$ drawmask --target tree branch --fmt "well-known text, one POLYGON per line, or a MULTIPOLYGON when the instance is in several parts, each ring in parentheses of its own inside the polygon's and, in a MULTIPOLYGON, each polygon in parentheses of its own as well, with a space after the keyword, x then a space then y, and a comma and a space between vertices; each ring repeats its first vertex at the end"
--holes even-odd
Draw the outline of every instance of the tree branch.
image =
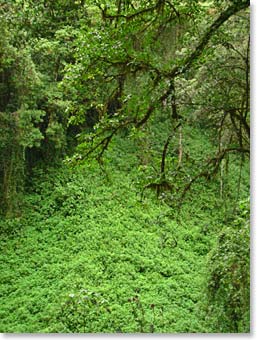
POLYGON ((194 182, 199 179, 199 178, 204 177, 208 180, 211 176, 216 174, 219 168, 221 162, 227 153, 234 152, 238 152, 242 154, 246 154, 245 153, 249 154, 251 152, 247 149, 246 149, 239 147, 241 148, 227 148, 222 150, 213 158, 209 160, 205 166, 206 168, 193 177, 189 182, 184 188, 180 198, 180 204, 181 204, 186 194, 189 190, 194 182), (208 167, 212 166, 213 168, 211 169, 208 167))
POLYGON ((165 168, 166 156, 168 148, 170 141, 174 135, 175 131, 176 133, 177 128, 181 126, 181 122, 179 122, 176 126, 173 131, 168 137, 164 145, 162 154, 161 167, 160 172, 161 178, 165 178, 165 168))
MULTIPOLYGON (((172 92, 174 88, 172 80, 176 77, 186 72, 192 65, 201 55, 204 49, 213 35, 219 28, 223 23, 227 21, 230 17, 243 9, 247 8, 249 5, 249 0, 243 0, 239 2, 230 6, 217 18, 204 35, 199 43, 192 53, 186 58, 182 66, 176 66, 169 72, 159 72, 164 77, 170 79, 170 85, 164 94, 157 99, 157 103, 163 102, 172 92)), ((146 123, 151 115, 155 108, 156 104, 152 103, 149 107, 141 121, 137 122, 136 127, 139 127, 146 123)))
POLYGON ((169 77, 173 78, 177 76, 186 72, 191 66, 201 55, 204 49, 213 35, 218 30, 221 25, 225 22, 232 16, 238 12, 249 7, 250 4, 248 0, 242 0, 234 4, 229 7, 223 12, 220 15, 214 22, 207 31, 202 38, 194 50, 184 61, 183 65, 179 66, 175 66, 168 74, 169 77))

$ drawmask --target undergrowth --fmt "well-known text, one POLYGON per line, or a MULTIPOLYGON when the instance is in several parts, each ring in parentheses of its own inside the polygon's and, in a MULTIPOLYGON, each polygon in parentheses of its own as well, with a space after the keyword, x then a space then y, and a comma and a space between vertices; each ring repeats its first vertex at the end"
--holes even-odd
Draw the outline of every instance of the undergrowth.
MULTIPOLYGON (((217 248, 217 236, 224 227, 228 214, 214 182, 206 183, 201 181, 197 183, 179 210, 149 192, 142 197, 141 190, 140 170, 135 166, 137 162, 131 145, 121 141, 118 148, 110 149, 103 167, 93 162, 73 167, 64 164, 61 168, 35 169, 31 181, 30 190, 26 193, 24 213, 18 218, 0 220, 1 230, 1 288, 0 333, 168 333, 221 332, 222 328, 218 321, 224 310, 217 310, 217 303, 225 296, 221 286, 221 295, 213 295, 213 314, 206 310, 206 287, 211 275, 208 262, 210 251, 217 248), (128 151, 131 146, 131 161, 127 162, 122 155, 124 148, 128 151)), ((247 331, 247 321, 238 331, 247 331)), ((232 330, 226 326, 225 331, 232 330)))

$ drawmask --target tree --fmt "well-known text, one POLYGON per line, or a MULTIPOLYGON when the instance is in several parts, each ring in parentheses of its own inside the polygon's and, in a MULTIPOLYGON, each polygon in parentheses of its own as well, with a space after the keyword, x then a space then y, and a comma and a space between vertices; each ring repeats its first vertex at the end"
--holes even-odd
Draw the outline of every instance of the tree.
POLYGON ((23 189, 25 161, 25 153, 26 149, 35 145, 39 145, 40 141, 43 137, 39 130, 36 126, 41 120, 44 115, 43 111, 37 109, 35 103, 37 96, 37 90, 40 85, 40 79, 35 69, 35 66, 27 49, 17 50, 11 43, 11 39, 8 33, 6 23, 1 20, 0 61, 0 71, 2 95, 0 105, 0 123, 1 129, 0 148, 1 152, 0 169, 0 176, 1 180, 0 185, 1 199, 2 203, 1 210, 8 215, 15 214, 19 208, 19 194, 23 189))
MULTIPOLYGON (((195 98, 205 95, 204 89, 212 99, 213 108, 208 107, 208 116, 217 121, 223 132, 231 127, 223 128, 228 124, 233 126, 233 140, 221 147, 220 140, 217 153, 206 162, 202 171, 194 176, 182 191, 182 198, 196 180, 201 177, 209 177, 216 172, 226 154, 230 152, 249 153, 249 120, 248 116, 249 106, 249 48, 233 53, 233 58, 237 59, 239 67, 243 67, 243 71, 236 71, 228 78, 228 71, 219 73, 227 90, 235 78, 243 76, 245 80, 230 95, 231 100, 225 112, 230 115, 231 121, 224 123, 221 102, 226 100, 227 95, 216 92, 212 95, 207 86, 199 86, 205 74, 204 70, 211 65, 217 55, 212 69, 215 74, 223 60, 218 61, 223 38, 223 55, 229 67, 233 61, 230 56, 235 39, 227 34, 232 27, 234 32, 239 32, 241 20, 247 20, 248 15, 244 14, 249 5, 248 1, 217 2, 212 3, 157 1, 142 2, 130 1, 118 1, 115 5, 107 2, 101 4, 97 1, 92 1, 92 8, 101 15, 101 19, 83 28, 78 37, 74 63, 67 66, 63 86, 71 98, 70 113, 70 124, 84 125, 94 114, 95 127, 93 132, 83 131, 79 134, 79 151, 75 158, 80 159, 92 155, 100 159, 115 135, 124 130, 143 130, 155 116, 165 113, 170 125, 170 131, 164 144, 160 172, 161 182, 156 184, 160 193, 160 186, 167 185, 165 177, 165 160, 173 130, 180 121, 180 137, 182 126, 188 120, 188 108, 182 102, 183 88, 192 88, 192 80, 195 80, 194 91, 195 98), (240 113, 237 104, 231 107, 235 95, 240 102, 240 113), (233 19, 240 12, 245 19, 233 19), (240 100, 236 94, 243 93, 240 100), (237 140, 234 145, 236 134, 237 140), (167 38, 169 43, 167 48, 167 38)), ((241 36, 245 39, 248 28, 245 24, 241 36)), ((207 106, 199 104, 200 109, 203 110, 207 106)), ((179 165, 182 160, 180 147, 179 165)), ((227 134, 222 132, 223 137, 227 134)))
POLYGON ((0 187, 1 185, 2 212, 11 215, 20 210, 19 203, 27 171, 31 175, 32 168, 40 162, 47 164, 55 162, 64 155, 67 142, 67 118, 65 113, 66 105, 62 92, 58 88, 58 84, 61 80, 65 62, 72 62, 71 47, 76 31, 76 25, 80 20, 86 20, 83 2, 51 1, 35 1, 24 0, 8 2, 0 6, 1 27, 0 48, 0 62, 1 88, 0 109, 1 115, 0 124, 4 132, 1 137, 0 187))

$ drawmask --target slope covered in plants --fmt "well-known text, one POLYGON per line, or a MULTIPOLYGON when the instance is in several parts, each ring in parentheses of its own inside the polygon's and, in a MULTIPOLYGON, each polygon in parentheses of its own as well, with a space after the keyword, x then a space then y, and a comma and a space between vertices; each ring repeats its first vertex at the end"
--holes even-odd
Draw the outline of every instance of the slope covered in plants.
MULTIPOLYGON (((2 236, 1 241, 1 332, 29 333, 40 332, 79 332, 126 333, 143 332, 170 333, 193 332, 220 332, 234 331, 231 325, 213 322, 219 315, 212 311, 207 311, 205 305, 207 294, 206 280, 209 272, 207 255, 216 242, 216 234, 224 227, 222 202, 210 183, 201 194, 191 195, 189 201, 185 203, 179 212, 154 197, 155 193, 147 192, 143 198, 138 183, 139 170, 132 167, 129 171, 127 160, 123 155, 117 163, 117 153, 121 154, 122 148, 109 152, 109 164, 103 173, 97 164, 90 164, 72 168, 65 166, 58 169, 51 168, 45 173, 39 170, 34 174, 31 192, 26 195, 26 213, 21 217, 1 221, 2 236), (110 161, 115 154, 115 167, 110 161)), ((247 321, 239 331, 248 332, 247 321)), ((242 245, 247 254, 247 237, 242 245)), ((133 164, 133 153, 129 157, 133 164)), ((127 150, 131 145, 125 144, 127 150)))
POLYGON ((0 191, 1 298, 0 327, 1 332, 117 333, 250 332, 250 241, 249 218, 250 104, 250 13, 248 0, 179 1, 175 0, 87 0, 37 0, 11 0, 0 4, 0 191))

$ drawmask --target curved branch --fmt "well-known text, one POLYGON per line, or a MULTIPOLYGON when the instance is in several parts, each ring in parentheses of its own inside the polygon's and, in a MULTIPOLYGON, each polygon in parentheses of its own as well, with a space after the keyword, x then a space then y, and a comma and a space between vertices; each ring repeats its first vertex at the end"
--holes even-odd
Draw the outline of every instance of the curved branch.
POLYGON ((248 0, 243 0, 237 2, 229 7, 223 12, 220 15, 213 23, 208 30, 204 35, 196 47, 190 55, 184 61, 183 65, 179 66, 175 66, 167 75, 172 78, 184 73, 189 69, 192 65, 201 55, 204 49, 207 45, 211 38, 223 23, 225 23, 229 18, 237 13, 242 10, 247 8, 250 4, 248 0))
POLYGON ((125 20, 129 21, 133 19, 138 16, 142 15, 146 13, 152 12, 159 8, 159 2, 161 1, 157 1, 157 3, 153 6, 141 9, 131 14, 127 14, 127 15, 120 13, 120 11, 119 10, 117 14, 112 15, 108 13, 107 12, 107 8, 102 8, 99 4, 97 5, 100 10, 101 10, 103 19, 108 19, 112 20, 122 18, 127 19, 125 20))
MULTIPOLYGON (((170 79, 170 85, 163 95, 157 99, 157 103, 163 102, 173 91, 173 84, 172 80, 176 77, 186 72, 192 65, 201 55, 208 43, 211 38, 223 23, 225 22, 232 16, 243 9, 249 7, 249 0, 244 0, 234 4, 229 7, 223 12, 220 15, 214 22, 207 31, 202 38, 199 43, 193 51, 185 60, 182 66, 176 66, 169 72, 159 72, 163 77, 170 79)), ((139 127, 146 123, 149 118, 154 110, 156 103, 150 105, 144 116, 141 121, 137 122, 136 127, 139 127)))
POLYGON ((202 177, 209 179, 211 176, 216 174, 219 168, 221 162, 227 153, 233 152, 237 152, 243 154, 248 153, 246 154, 250 154, 250 151, 247 149, 241 148, 228 148, 224 149, 217 154, 216 157, 212 158, 208 161, 206 165, 206 169, 205 169, 194 176, 184 188, 180 198, 180 204, 182 204, 182 202, 186 194, 190 189, 193 183, 197 180, 202 177), (210 166, 214 167, 211 169, 208 167, 210 166))

